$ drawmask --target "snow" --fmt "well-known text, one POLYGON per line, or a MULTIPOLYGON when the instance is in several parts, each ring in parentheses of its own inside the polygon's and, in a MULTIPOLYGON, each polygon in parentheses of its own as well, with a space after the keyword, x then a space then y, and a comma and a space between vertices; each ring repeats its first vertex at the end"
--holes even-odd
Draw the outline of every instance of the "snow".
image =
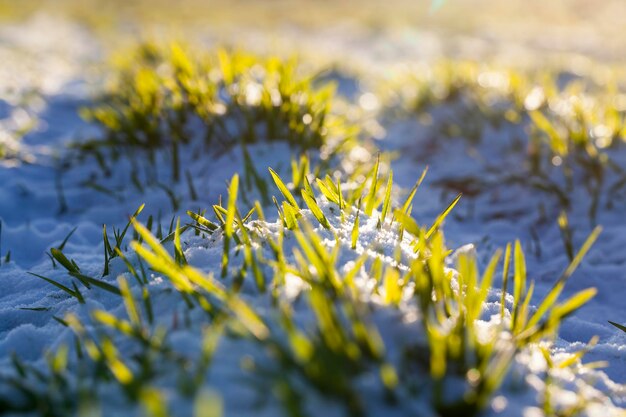
MULTIPOLYGON (((152 183, 141 193, 128 183, 131 164, 125 157, 116 162, 113 176, 104 178, 92 160, 75 162, 60 175, 58 168, 66 153, 61 145, 94 131, 76 116, 76 111, 88 98, 78 63, 92 58, 93 50, 80 41, 52 55, 74 51, 72 59, 61 64, 56 61, 32 65, 30 57, 5 61, 29 63, 28 77, 14 77, 25 71, 18 67, 1 69, 19 81, 17 90, 0 91, 0 119, 19 120, 20 110, 38 119, 38 127, 22 141, 35 163, 8 163, 0 166, 1 255, 11 250, 11 263, 0 265, 0 370, 10 369, 10 354, 16 352, 22 359, 43 367, 45 352, 71 340, 70 332, 52 318, 70 312, 87 321, 90 310, 104 309, 118 316, 125 316, 122 299, 97 289, 86 292, 86 306, 26 272, 35 272, 67 284, 70 280, 62 268, 53 268, 45 252, 58 245, 76 227, 64 250, 88 275, 101 276, 103 265, 102 225, 121 227, 141 203, 147 204, 139 219, 145 222, 150 213, 167 227, 172 216, 209 207, 226 191, 226 182, 244 167, 240 149, 208 158, 193 158, 200 152, 192 147, 183 151, 182 158, 194 178, 198 200, 193 200, 185 183, 173 184, 166 153, 159 154, 159 181, 173 187, 180 199, 177 210, 163 189, 152 183), (25 107, 18 98, 35 88, 42 100, 25 107), (111 196, 83 185, 87 178, 97 178, 98 183, 115 192, 111 196), (23 310, 44 307, 43 311, 23 310)), ((510 177, 526 175, 521 153, 511 151, 526 134, 519 126, 486 127, 478 144, 459 138, 442 139, 436 121, 451 109, 442 108, 431 126, 412 121, 382 121, 387 135, 375 144, 383 151, 397 151, 399 157, 392 163, 396 185, 408 191, 428 163, 429 173, 415 200, 413 215, 419 223, 429 224, 455 195, 441 190, 440 182, 469 176, 485 180, 487 192, 464 197, 444 226, 448 246, 461 251, 475 251, 483 267, 495 249, 519 238, 527 254, 529 276, 536 280, 536 298, 545 295, 568 263, 555 219, 560 209, 551 197, 513 182, 502 182, 503 171, 510 177), (539 206, 547 213, 548 222, 541 219, 539 206)), ((552 375, 559 383, 551 387, 553 400, 559 408, 575 404, 579 395, 591 401, 582 415, 607 417, 621 415, 626 402, 626 335, 609 325, 606 320, 622 322, 626 316, 625 262, 626 228, 623 199, 616 198, 611 208, 606 205, 609 196, 605 189, 597 220, 605 230, 565 289, 564 297, 590 286, 598 287, 598 295, 586 306, 564 322, 552 351, 563 356, 578 351, 595 335, 601 337, 584 361, 607 361, 609 366, 600 370, 579 369, 577 374, 566 368, 552 375)), ((249 384, 250 373, 240 368, 240 362, 271 365, 271 358, 250 342, 223 337, 207 376, 208 388, 223 397, 226 416, 268 416, 280 415, 280 404, 263 391, 263 380, 249 384)), ((494 396, 485 415, 535 417, 544 415, 541 404, 545 383, 546 364, 540 351, 533 347, 517 355, 505 383, 494 396)), ((364 251, 390 265, 397 245, 401 246, 405 263, 414 254, 392 229, 377 230, 377 217, 361 214, 359 240, 356 250, 350 249, 350 238, 355 212, 347 214, 344 224, 330 204, 321 205, 339 239, 320 226, 317 231, 328 248, 340 244, 339 262, 345 272, 364 251)), ((149 278, 157 322, 169 329, 168 340, 176 351, 195 359, 199 355, 203 317, 198 310, 185 313, 184 303, 165 278, 155 274, 149 278), (189 329, 179 324, 189 319, 189 329)), ((373 315, 391 357, 397 357, 402 346, 423 341, 416 324, 420 319, 416 307, 407 301, 399 311, 377 307, 373 315)), ((357 382, 371 416, 434 415, 426 397, 403 398, 398 408, 388 407, 381 398, 381 387, 367 376, 357 382)), ((187 232, 183 236, 185 256, 191 265, 219 277, 223 244, 220 236, 204 239, 187 232)), ((32 27, 4 28, 0 37, 13 48, 0 45, 0 56, 57 45, 83 36, 80 28, 70 26, 47 46, 40 46, 36 40, 10 35, 16 31, 48 33, 50 22, 34 20, 32 27)), ((250 145, 256 169, 267 177, 267 166, 286 174, 293 151, 283 143, 250 145)), ((569 217, 577 248, 592 229, 588 217, 588 193, 581 187, 575 189, 569 217)), ((98 387, 103 415, 137 415, 140 411, 128 407, 115 388, 98 387)), ((159 381, 180 415, 190 415, 193 402, 179 396, 174 389, 179 370, 167 369, 159 381)), ((301 313, 298 295, 309 288, 297 276, 287 275, 283 296, 301 313)), ((305 407, 314 414, 342 415, 341 409, 311 391, 305 407)), ((267 315, 268 302, 248 279, 242 290, 245 300, 267 315)), ((495 314, 499 311, 499 290, 493 289, 483 325, 486 335, 498 325, 495 314)), ((272 217, 255 225, 269 236, 275 236, 282 225, 272 217)), ((370 156, 366 148, 355 148, 345 164, 356 164, 370 156)), ((112 261, 109 282, 126 270, 120 258, 112 261)), ((296 241, 288 232, 283 243, 291 261, 296 241)), ((611 151, 611 156, 623 166, 626 161, 624 146, 611 151)), ((376 96, 360 95, 365 107, 378 107, 376 96)), ((130 355, 134 348, 129 341, 119 340, 118 350, 130 355)), ((358 286, 372 286, 364 270, 358 277, 358 286)), ((447 394, 454 396, 461 387, 453 385, 447 394)), ((233 262, 241 262, 241 255, 232 250, 233 262)), ((318 45, 337 37, 329 33, 318 45)), ((132 288, 139 299, 139 287, 132 288)))

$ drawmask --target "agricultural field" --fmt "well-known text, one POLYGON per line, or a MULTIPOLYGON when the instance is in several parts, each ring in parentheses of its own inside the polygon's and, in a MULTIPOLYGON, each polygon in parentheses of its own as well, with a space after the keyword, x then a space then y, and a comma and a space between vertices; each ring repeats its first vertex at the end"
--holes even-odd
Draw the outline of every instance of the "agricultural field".
POLYGON ((327 416, 626 417, 626 33, 624 0, 489 0, 203 1, 0 0, 0 416, 292 417, 327 416))

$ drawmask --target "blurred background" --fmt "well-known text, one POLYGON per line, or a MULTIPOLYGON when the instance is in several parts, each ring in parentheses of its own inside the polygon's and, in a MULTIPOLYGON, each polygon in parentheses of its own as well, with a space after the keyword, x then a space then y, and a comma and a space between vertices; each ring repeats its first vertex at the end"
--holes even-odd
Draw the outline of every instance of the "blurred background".
POLYGON ((517 66, 538 65, 555 62, 574 65, 588 59, 607 65, 623 65, 626 58, 626 0, 340 0, 232 0, 228 1, 176 0, 0 0, 0 93, 6 99, 13 92, 36 86, 45 93, 58 89, 80 69, 84 75, 86 63, 96 62, 127 43, 139 40, 172 38, 214 44, 226 44, 281 53, 296 53, 320 60, 329 59, 348 66, 380 67, 374 64, 422 61, 443 57, 494 60, 517 66))
POLYGON ((13 136, 34 126, 33 117, 45 103, 41 98, 59 95, 82 97, 99 85, 112 53, 118 53, 142 41, 182 40, 209 48, 216 45, 238 47, 251 51, 284 55, 297 54, 306 62, 321 66, 330 64, 349 74, 394 79, 397 69, 436 62, 442 59, 470 60, 519 69, 556 67, 561 71, 580 74, 607 68, 611 73, 624 72, 626 59, 626 0, 266 0, 262 1, 244 0, 215 1, 201 0, 0 0, 0 132, 13 132, 0 138, 9 149, 13 136))
MULTIPOLYGON (((9 27, 21 26, 35 32, 39 21, 47 35, 55 39, 57 30, 63 32, 63 25, 77 25, 106 44, 123 41, 135 37, 171 36, 200 38, 236 43, 245 41, 247 47, 263 44, 301 45, 303 39, 315 38, 319 45, 333 48, 346 47, 413 56, 425 56, 444 53, 475 57, 487 55, 507 55, 531 50, 547 55, 562 53, 579 54, 613 62, 624 62, 626 1, 620 0, 372 0, 266 0, 262 1, 242 0, 219 1, 187 0, 170 1, 166 0, 0 0, 0 21, 3 27, 3 43, 7 42, 5 33, 9 27)), ((327 53, 313 43, 307 45, 315 53, 327 53)))
POLYGON ((264 31, 278 36, 286 30, 296 28, 304 32, 340 27, 357 29, 362 32, 431 31, 444 38, 473 37, 487 41, 510 41, 547 50, 584 51, 616 58, 626 41, 623 37, 624 26, 623 21, 626 5, 622 0, 399 0, 380 1, 376 0, 269 0, 263 1, 241 0, 222 1, 182 0, 177 1, 159 0, 22 0, 1 0, 0 5, 0 17, 4 23, 23 21, 41 14, 62 18, 77 22, 101 33, 111 34, 116 32, 126 34, 154 30, 195 31, 264 31))
POLYGON ((210 44, 225 44, 280 53, 296 53, 320 60, 329 59, 349 66, 421 61, 443 57, 493 60, 518 66, 570 62, 574 65, 589 58, 606 65, 622 65, 626 58, 626 0, 340 0, 232 0, 228 1, 176 0, 0 0, 0 94, 36 84, 45 91, 57 89, 77 68, 83 71, 86 63, 100 60, 127 43, 150 39, 182 39, 210 44))

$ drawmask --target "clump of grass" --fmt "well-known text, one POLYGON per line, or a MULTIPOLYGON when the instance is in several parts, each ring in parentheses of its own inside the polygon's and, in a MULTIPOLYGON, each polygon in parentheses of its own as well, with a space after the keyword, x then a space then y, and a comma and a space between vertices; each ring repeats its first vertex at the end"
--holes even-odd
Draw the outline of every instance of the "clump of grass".
MULTIPOLYGON (((525 126, 530 134, 525 144, 525 170, 521 177, 506 174, 497 182, 523 184, 553 195, 562 209, 568 209, 571 203, 569 197, 578 185, 583 184, 590 196, 589 215, 591 222, 595 223, 603 191, 608 185, 613 193, 623 187, 625 175, 623 170, 611 157, 607 150, 619 146, 626 138, 626 113, 618 101, 619 91, 618 82, 595 82, 593 72, 585 78, 575 78, 563 84, 559 70, 524 71, 466 61, 443 61, 408 77, 413 81, 403 80, 396 97, 389 99, 413 113, 432 120, 429 113, 443 105, 448 106, 450 111, 444 116, 438 115, 437 127, 443 135, 465 138, 478 143, 486 126, 498 128, 503 124, 525 126), (610 171, 619 178, 614 184, 606 184, 610 171)), ((477 178, 469 181, 476 193, 489 189, 490 185, 477 178)), ((458 183, 464 179, 450 178, 441 185, 456 188, 470 185, 458 183)))
POLYGON ((552 415, 568 417, 572 417, 582 414, 591 402, 580 390, 575 393, 575 400, 570 402, 566 405, 556 403, 554 399, 558 397, 562 388, 554 376, 560 373, 567 372, 573 372, 573 368, 580 367, 586 370, 607 366, 607 362, 593 362, 582 364, 581 359, 598 343, 598 337, 594 336, 585 347, 563 359, 559 360, 555 360, 551 355, 547 346, 541 346, 540 349, 546 363, 546 368, 545 387, 543 391, 542 408, 545 415, 552 415))
MULTIPOLYGON (((364 374, 373 372, 384 388, 387 400, 391 402, 393 398, 392 391, 398 383, 396 371, 388 361, 379 331, 371 322, 367 306, 351 293, 336 270, 337 253, 327 251, 309 225, 302 228, 294 232, 299 244, 296 254, 296 264, 287 266, 291 271, 305 281, 311 288, 306 294, 307 309, 315 318, 311 324, 305 326, 293 317, 290 305, 280 304, 280 326, 265 344, 278 366, 276 370, 260 364, 257 372, 271 374, 277 394, 289 415, 303 415, 303 403, 306 395, 297 388, 300 380, 324 397, 343 405, 346 415, 364 415, 366 411, 364 400, 353 382, 364 374)), ((358 262, 346 275, 354 276, 363 264, 358 262)))
MULTIPOLYGON (((11 368, 14 372, 13 375, 0 373, 0 380, 14 391, 14 396, 0 396, 0 409, 7 413, 22 414, 34 413, 38 415, 49 417, 59 417, 73 413, 77 398, 71 383, 71 378, 68 373, 69 351, 68 346, 63 345, 54 352, 47 352, 45 364, 41 369, 21 360, 16 354, 12 356, 11 368)), ((93 400, 89 393, 82 391, 80 395, 83 401, 93 400)))
MULTIPOLYGON (((391 173, 380 179, 378 162, 360 185, 347 186, 328 177, 310 182, 307 174, 299 175, 300 180, 288 184, 273 170, 269 171, 283 200, 274 197, 279 222, 267 225, 259 202, 248 212, 239 208, 239 180, 236 174, 230 181, 226 203, 213 206, 214 220, 207 219, 206 212, 188 212, 192 222, 181 227, 180 221, 172 222, 170 235, 159 238, 133 217, 134 239, 130 246, 141 262, 136 263, 116 245, 116 253, 127 265, 129 275, 120 277, 114 293, 124 305, 127 318, 118 317, 105 310, 91 311, 91 323, 85 323, 70 315, 57 320, 72 329, 97 382, 117 384, 130 402, 151 410, 168 410, 158 390, 159 369, 185 369, 177 393, 190 398, 199 394, 220 338, 227 337, 255 345, 268 354, 271 361, 245 360, 248 371, 282 402, 286 415, 307 416, 306 397, 311 391, 340 406, 351 416, 367 415, 368 396, 374 393, 389 409, 402 410, 405 405, 397 399, 424 401, 442 416, 478 415, 501 386, 517 353, 556 338, 560 322, 595 295, 595 289, 584 290, 564 301, 558 301, 565 284, 599 233, 596 229, 534 312, 530 307, 534 285, 527 286, 525 260, 519 242, 505 249, 503 295, 511 282, 514 302, 507 310, 503 299, 498 323, 489 326, 490 337, 485 337, 479 325, 502 253, 497 252, 481 275, 474 255, 459 255, 456 271, 446 267, 449 253, 440 227, 459 200, 459 196, 428 226, 420 226, 410 217, 412 200, 424 176, 418 181, 406 200, 394 208, 391 173), (167 332, 154 321, 146 271, 143 264, 164 278, 184 302, 184 311, 199 308, 202 331, 202 350, 196 359, 179 354, 167 344, 167 332), (403 357, 389 355, 376 320, 381 310, 403 316, 408 305, 418 308, 420 320, 398 325, 403 331, 424 336, 421 342, 411 341, 395 348, 403 357), (185 230, 209 238, 222 247, 221 261, 214 274, 202 272, 187 263, 181 237, 185 230), (385 258, 375 250, 350 253, 360 244, 358 218, 374 217, 377 229, 395 233, 402 249, 385 258), (295 299, 284 295, 288 280, 299 279, 304 288, 295 299), (260 305, 239 293, 248 280, 257 288, 260 305), (125 355, 114 346, 121 339, 131 342, 133 355, 125 355), (447 395, 451 383, 463 386, 460 396, 447 395), (359 387, 362 377, 374 382, 365 394, 359 387), (340 254, 355 257, 348 269, 340 261, 340 254), (360 284, 364 272, 370 285, 360 284), (173 242, 172 254, 163 243, 173 242), (288 251, 286 242, 294 243, 288 251)), ((101 281, 83 276, 78 265, 56 248, 51 251, 52 258, 87 289, 101 281)), ((83 293, 42 277, 84 303, 83 293)), ((195 332, 198 324, 184 320, 188 329, 195 332)), ((126 229, 114 234, 122 239, 126 229)))
MULTIPOLYGON (((384 282, 385 298, 390 305, 398 305, 402 289, 411 283, 416 285, 415 294, 425 318, 422 324, 429 340, 430 374, 435 386, 435 406, 442 415, 475 415, 485 406, 492 393, 500 386, 516 353, 541 340, 552 339, 556 336, 559 324, 562 320, 589 300, 595 293, 595 289, 584 290, 561 303, 556 303, 564 285, 599 233, 599 229, 595 230, 533 315, 528 314, 534 285, 527 289, 525 263, 519 242, 515 244, 513 281, 514 291, 514 305, 509 322, 502 316, 503 327, 497 330, 511 335, 506 343, 495 338, 489 342, 482 341, 473 325, 480 317, 500 256, 496 253, 481 280, 477 274, 476 259, 460 257, 457 275, 453 277, 445 267, 447 253, 439 226, 457 202, 458 198, 426 229, 421 229, 401 210, 396 210, 395 216, 402 228, 417 237, 411 244, 420 256, 411 265, 405 277, 393 269, 388 269, 377 281, 384 282), (465 380, 469 390, 456 402, 445 399, 443 391, 447 381, 458 376, 465 380), (460 288, 456 291, 450 283, 454 278, 460 288)), ((283 219, 286 206, 295 210, 291 220, 283 222, 286 228, 293 231, 303 251, 296 253, 297 267, 286 267, 312 286, 318 285, 320 278, 332 291, 325 297, 350 300, 350 277, 354 273, 348 272, 344 282, 336 277, 332 267, 336 261, 336 251, 327 252, 310 227, 294 227, 298 222, 298 204, 281 179, 275 175, 277 186, 285 198, 283 205, 283 219)), ((328 222, 319 209, 309 186, 302 189, 304 200, 321 226, 327 228, 328 222)), ((317 181, 323 194, 341 209, 343 200, 329 181, 317 181)), ((307 352, 310 346, 296 333, 299 346, 293 350, 307 352)), ((290 407, 294 407, 299 397, 295 392, 285 396, 290 407)), ((376 188, 377 167, 371 173, 371 186, 376 188)), ((345 387, 338 390, 344 398, 352 398, 345 387)), ((374 194, 370 189, 365 198, 372 202, 374 194)), ((281 386, 284 391, 289 384, 283 380, 281 386)), ((356 407, 351 399, 345 407, 356 407)), ((300 369, 297 373, 306 375, 306 369, 300 369)), ((279 357, 288 355, 282 348, 279 357)), ((506 260, 510 259, 510 249, 507 249, 506 260)), ((409 200, 403 207, 411 206, 409 200)), ((386 191, 383 201, 388 200, 386 191)), ((288 363, 296 362, 292 357, 288 363)))
POLYGON ((356 128, 331 111, 334 86, 315 87, 313 83, 314 74, 304 75, 294 59, 285 60, 275 57, 262 57, 241 52, 231 52, 221 49, 214 53, 206 53, 174 43, 166 47, 146 42, 125 57, 120 65, 108 93, 98 105, 83 109, 83 116, 103 127, 105 134, 103 139, 90 141, 77 145, 84 151, 99 153, 104 149, 112 150, 114 157, 132 149, 153 150, 171 147, 172 171, 177 179, 180 169, 178 160, 179 146, 193 142, 214 153, 222 152, 238 145, 262 141, 285 141, 300 150, 325 147, 327 156, 355 139, 356 128))
MULTIPOLYGON (((480 337, 474 323, 481 318, 482 312, 501 255, 498 251, 492 258, 481 278, 478 273, 475 257, 466 255, 459 256, 456 275, 446 269, 444 260, 448 252, 443 243, 441 232, 435 232, 430 239, 424 239, 427 231, 419 228, 407 217, 399 216, 406 229, 418 236, 415 243, 419 257, 412 264, 407 276, 401 282, 414 282, 421 312, 424 316, 422 327, 428 338, 430 374, 434 383, 434 398, 435 406, 441 415, 476 415, 483 408, 494 391, 499 388, 516 353, 541 340, 551 340, 555 338, 561 321, 595 295, 595 289, 584 290, 560 303, 556 303, 565 283, 599 233, 599 228, 590 236, 572 262, 533 314, 528 313, 534 285, 527 288, 525 262, 519 241, 515 245, 514 256, 513 293, 514 299, 510 317, 505 317, 504 302, 501 312, 501 325, 497 332, 487 339, 480 337), (464 394, 455 400, 451 400, 445 393, 450 381, 462 381, 466 388, 464 394), (458 289, 451 285, 451 279, 456 279, 458 289)), ((409 370, 424 365, 419 362, 424 348, 416 347, 415 351, 407 350, 407 365, 409 370)), ((511 254, 508 246, 505 255, 503 294, 506 294, 511 254)))

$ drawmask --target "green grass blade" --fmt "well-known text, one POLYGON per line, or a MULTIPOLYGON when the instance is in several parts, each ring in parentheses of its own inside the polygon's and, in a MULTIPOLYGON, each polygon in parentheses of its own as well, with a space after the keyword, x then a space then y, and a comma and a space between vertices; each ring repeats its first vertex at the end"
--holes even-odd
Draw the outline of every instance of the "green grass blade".
POLYGON ((84 303, 84 299, 83 299, 81 294, 77 291, 76 286, 75 288, 74 286, 75 290, 73 290, 49 278, 30 272, 27 273, 31 275, 46 281, 56 287, 65 292, 73 297, 78 299, 81 304, 84 303))
POLYGON ((564 287, 567 280, 573 273, 597 238, 601 231, 601 227, 596 227, 587 239, 566 270, 549 292, 540 304, 536 311, 529 321, 526 327, 530 328, 538 324, 544 316, 555 304, 564 287))
POLYGON ((383 206, 379 222, 380 228, 384 224, 386 217, 391 205, 391 195, 393 180, 393 171, 390 171, 386 187, 386 191, 384 199, 383 206))
POLYGON ((623 331, 626 332, 626 326, 622 325, 612 321, 608 321, 610 324, 623 331))
POLYGON ((514 248, 514 258, 513 295, 514 299, 513 304, 513 328, 517 328, 518 315, 521 305, 523 294, 526 288, 526 264, 520 241, 516 240, 514 248))
POLYGON ((233 225, 235 217, 237 196, 238 192, 239 182, 239 177, 236 173, 232 178, 228 191, 228 201, 226 217, 225 222, 225 235, 230 238, 233 233, 233 225))
POLYGON ((137 209, 129 219, 129 220, 125 227, 119 236, 119 241, 118 239, 117 246, 121 248, 121 244, 128 230, 128 229, 132 223, 142 211, 145 207, 145 203, 144 203, 137 209))
MULTIPOLYGON (((76 226, 69 232, 61 243, 57 248, 60 251, 62 251, 69 240, 76 230, 77 230, 78 226, 76 226)), ((0 253, 1 255, 1 251, 0 249, 0 253)))
POLYGON ((268 169, 276 185, 281 193, 289 204, 294 208, 299 209, 299 207, 295 199, 291 193, 278 174, 271 168, 268 169))
POLYGON ((432 226, 428 230, 425 235, 425 239, 429 239, 432 234, 436 231, 461 198, 462 194, 459 194, 450 204, 436 219, 432 226))
POLYGON ((592 232, 583 244, 581 248, 565 271, 559 279, 559 281, 565 281, 572 275, 579 265, 586 254, 597 239, 602 230, 602 226, 596 226, 592 232))
POLYGON ((338 205, 340 204, 340 200, 339 197, 333 189, 332 187, 328 187, 326 183, 320 179, 318 178, 317 177, 316 182, 321 193, 325 196, 328 201, 334 203, 338 205))
POLYGON ((67 271, 79 273, 80 271, 75 264, 70 261, 63 253, 62 251, 56 248, 51 248, 50 252, 54 259, 62 265, 67 271))
MULTIPOLYGON (((478 298, 478 307, 479 312, 482 307, 482 305, 487 299, 488 293, 493 281, 498 263, 499 263, 502 253, 499 249, 493 256, 490 261, 487 267, 482 276, 481 281, 480 290, 478 298)), ((478 311, 475 317, 478 318, 478 311)))
POLYGON ((337 193, 339 202, 338 203, 340 210, 342 210, 344 209, 346 205, 344 200, 343 195, 341 188, 341 182, 339 178, 337 179, 336 192, 337 193))
POLYGON ((356 249, 359 233, 360 212, 360 210, 358 210, 356 215, 351 234, 351 247, 353 250, 356 249))
POLYGON ((180 218, 177 219, 176 227, 174 233, 174 239, 175 257, 178 263, 182 265, 187 263, 184 253, 182 248, 180 234, 181 236, 180 218))
POLYGON ((120 319, 104 310, 94 310, 91 314, 94 320, 104 325, 115 329, 128 336, 133 336, 135 333, 133 328, 129 322, 125 320, 120 319))
POLYGON ((305 175, 303 182, 303 191, 307 193, 309 196, 315 200, 315 194, 313 190, 307 177, 305 175))
POLYGON ((553 313, 551 315, 550 320, 561 320, 569 315, 581 307, 597 294, 597 288, 588 288, 577 293, 564 302, 553 309, 553 313))
POLYGON ((214 231, 218 229, 219 227, 218 225, 210 221, 203 216, 199 214, 195 213, 191 211, 186 211, 187 215, 197 223, 206 228, 210 231, 214 231))
POLYGON ((413 218, 402 211, 396 208, 394 215, 398 222, 402 227, 405 230, 415 237, 417 237, 421 234, 419 226, 413 218))
POLYGON ((157 257, 167 260, 171 260, 171 257, 167 251, 163 247, 157 238, 147 229, 143 225, 134 219, 132 222, 133 226, 143 240, 154 252, 157 257))
POLYGON ((69 275, 78 279, 85 284, 93 285, 94 286, 116 295, 121 295, 120 290, 116 287, 104 281, 93 278, 82 274, 76 273, 70 273, 69 275))
POLYGON ((378 189, 378 177, 380 161, 380 154, 372 171, 370 177, 371 181, 370 188, 365 200, 365 213, 369 216, 371 215, 375 207, 376 203, 376 196, 378 189))
POLYGON ((505 251, 503 267, 502 278, 502 292, 501 296, 500 317, 503 318, 504 316, 504 311, 506 303, 505 302, 508 289, 508 282, 510 269, 511 251, 511 244, 507 243, 505 251))
POLYGON ((416 193, 424 179, 426 175, 428 170, 428 165, 423 171, 418 180, 409 193, 408 197, 407 198, 402 206, 401 211, 405 213, 405 214, 409 214, 408 211, 411 204, 416 193))
POLYGON ((127 281, 121 274, 118 278, 118 283, 127 313, 129 317, 131 323, 138 328, 142 327, 141 326, 141 320, 137 306, 133 297, 129 286, 127 281))
POLYGON ((318 221, 324 228, 329 229, 330 225, 326 217, 315 200, 311 198, 308 194, 305 189, 301 189, 301 194, 304 201, 307 206, 311 211, 314 216, 318 221))

